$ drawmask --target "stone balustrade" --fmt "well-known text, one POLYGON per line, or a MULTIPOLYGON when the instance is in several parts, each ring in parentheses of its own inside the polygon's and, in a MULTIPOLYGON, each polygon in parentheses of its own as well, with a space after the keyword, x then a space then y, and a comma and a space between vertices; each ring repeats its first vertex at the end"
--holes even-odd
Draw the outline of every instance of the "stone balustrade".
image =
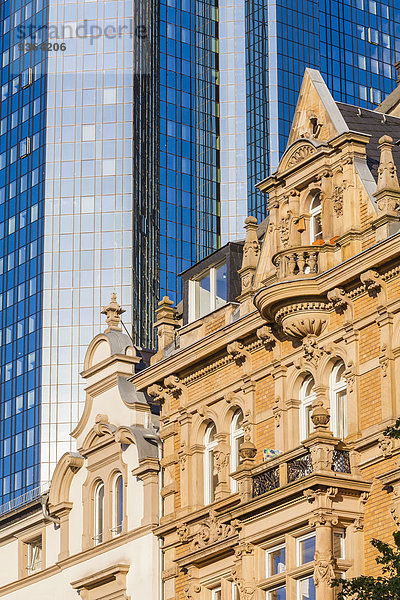
POLYGON ((274 255, 272 260, 277 269, 277 275, 279 279, 313 277, 333 266, 333 258, 334 246, 325 245, 323 246, 306 246, 291 248, 281 251, 274 255))

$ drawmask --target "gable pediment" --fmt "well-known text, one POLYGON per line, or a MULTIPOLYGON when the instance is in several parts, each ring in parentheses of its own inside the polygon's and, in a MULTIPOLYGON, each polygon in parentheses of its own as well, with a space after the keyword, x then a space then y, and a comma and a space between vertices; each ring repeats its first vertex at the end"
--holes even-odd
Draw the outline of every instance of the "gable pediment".
POLYGON ((311 140, 301 139, 296 142, 289 147, 283 155, 279 165, 278 172, 287 170, 294 167, 303 162, 308 160, 311 156, 317 152, 317 149, 311 140))

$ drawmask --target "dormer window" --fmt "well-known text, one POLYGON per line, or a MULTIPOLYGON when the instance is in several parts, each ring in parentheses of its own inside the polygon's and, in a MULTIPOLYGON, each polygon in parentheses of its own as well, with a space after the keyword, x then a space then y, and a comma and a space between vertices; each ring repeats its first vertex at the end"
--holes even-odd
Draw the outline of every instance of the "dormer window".
POLYGON ((311 244, 318 240, 322 240, 322 211, 321 198, 319 193, 314 198, 311 203, 310 210, 310 238, 311 244))
POLYGON ((194 321, 226 304, 228 292, 227 285, 227 272, 226 261, 224 263, 214 266, 200 275, 197 279, 189 281, 189 320, 194 321))

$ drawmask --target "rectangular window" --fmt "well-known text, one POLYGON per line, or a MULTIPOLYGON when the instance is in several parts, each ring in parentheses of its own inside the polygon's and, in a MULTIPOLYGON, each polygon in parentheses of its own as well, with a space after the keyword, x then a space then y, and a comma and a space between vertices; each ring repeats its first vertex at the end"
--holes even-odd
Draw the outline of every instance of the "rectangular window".
POLYGON ((314 581, 312 576, 309 577, 299 580, 297 585, 298 587, 297 600, 316 600, 316 593, 314 581))
POLYGON ((19 152, 20 157, 23 157, 29 154, 30 153, 30 149, 31 143, 30 137, 28 137, 20 141, 19 152))
POLYGON ((267 600, 286 600, 286 586, 281 586, 279 587, 269 591, 267 595, 267 600))
POLYGON ((214 588, 211 593, 211 596, 212 600, 221 600, 222 596, 221 587, 217 587, 219 588, 214 588))
POLYGON ((315 534, 309 534, 297 539, 297 562, 298 566, 311 562, 314 560, 315 551, 316 547, 316 543, 315 534))
POLYGON ((226 262, 217 266, 212 268, 196 280, 189 280, 189 321, 195 320, 211 312, 224 305, 227 301, 228 295, 226 262))
POLYGON ((42 569, 42 538, 41 536, 37 538, 26 543, 27 567, 28 574, 36 572, 42 569))
POLYGON ((345 559, 345 531, 337 530, 333 534, 333 554, 336 559, 345 559))
POLYGON ((273 576, 277 574, 285 572, 286 568, 286 556, 285 545, 281 545, 267 551, 267 562, 266 567, 267 577, 273 576))

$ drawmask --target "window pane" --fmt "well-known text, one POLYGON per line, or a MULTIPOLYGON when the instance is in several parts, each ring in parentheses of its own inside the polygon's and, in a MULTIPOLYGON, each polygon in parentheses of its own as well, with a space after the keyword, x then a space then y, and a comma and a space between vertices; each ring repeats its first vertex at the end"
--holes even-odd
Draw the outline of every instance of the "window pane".
POLYGON ((199 317, 203 316, 209 313, 211 304, 210 285, 210 273, 209 273, 199 281, 199 317))
POLYGON ((214 453, 212 450, 210 453, 210 501, 214 503, 215 497, 215 492, 218 482, 218 472, 216 468, 214 457, 214 453))
POLYGON ((225 304, 227 300, 227 275, 226 264, 222 265, 216 269, 216 308, 217 308, 225 304))
POLYGON ((341 559, 345 558, 344 553, 344 533, 340 532, 334 532, 333 541, 333 553, 335 558, 337 558, 341 559))
POLYGON ((276 589, 269 592, 269 600, 286 600, 286 587, 281 587, 276 589))
POLYGON ((316 597, 315 586, 312 576, 307 578, 299 581, 299 600, 315 600, 316 597))
POLYGON ((284 572, 286 567, 285 562, 285 547, 276 549, 269 553, 269 576, 284 572))
POLYGON ((347 436, 346 413, 346 405, 347 395, 346 390, 342 390, 336 393, 337 407, 337 437, 342 439, 347 436))
POLYGON ((308 538, 304 539, 299 542, 300 549, 300 553, 299 557, 300 559, 300 564, 304 564, 310 562, 314 560, 315 550, 315 536, 313 536, 308 538))

